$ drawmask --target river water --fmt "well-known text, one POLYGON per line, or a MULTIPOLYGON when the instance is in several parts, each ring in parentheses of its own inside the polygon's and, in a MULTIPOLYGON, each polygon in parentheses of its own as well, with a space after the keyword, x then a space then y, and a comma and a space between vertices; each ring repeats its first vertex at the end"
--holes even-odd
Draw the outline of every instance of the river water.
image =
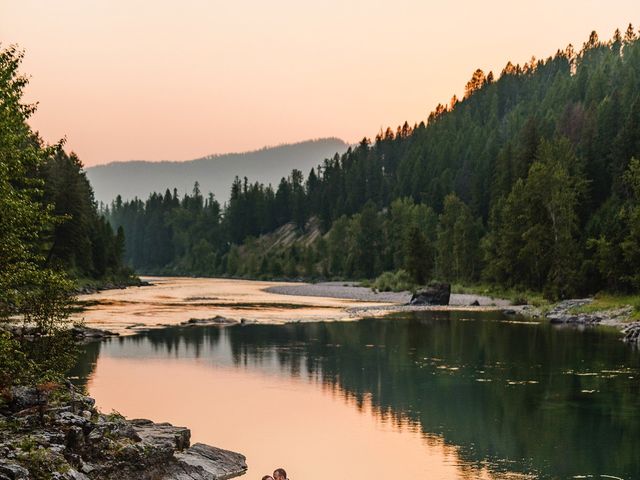
POLYGON ((419 312, 351 322, 328 322, 218 327, 168 327, 87 345, 74 372, 104 412, 117 411, 128 417, 146 418, 191 427, 193 440, 245 453, 250 468, 245 478, 257 479, 283 465, 294 480, 397 478, 408 479, 528 479, 603 478, 640 479, 640 354, 622 343, 617 333, 604 329, 578 330, 509 319, 496 312, 419 312))

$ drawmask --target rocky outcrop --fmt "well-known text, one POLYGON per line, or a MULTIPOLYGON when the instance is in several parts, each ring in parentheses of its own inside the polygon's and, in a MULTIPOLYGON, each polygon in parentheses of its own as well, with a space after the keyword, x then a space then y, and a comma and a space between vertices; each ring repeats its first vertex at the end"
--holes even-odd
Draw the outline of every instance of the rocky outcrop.
POLYGON ((185 326, 223 326, 232 325, 240 323, 236 320, 223 317, 219 315, 211 318, 203 318, 201 319, 197 318, 193 318, 181 323, 180 325, 185 326))
POLYGON ((214 480, 230 478, 241 475, 246 471, 245 457, 241 454, 201 444, 190 445, 190 430, 184 427, 176 427, 167 423, 155 423, 149 420, 127 420, 118 414, 104 415, 96 410, 93 399, 79 394, 70 385, 60 389, 44 391, 25 387, 13 387, 5 399, 4 405, 0 411, 0 480, 28 480, 34 478, 50 478, 60 480, 174 480, 214 480))
MULTIPOLYGON (((76 341, 81 342, 112 337, 119 336, 119 333, 101 329, 89 327, 81 324, 77 324, 70 327, 69 332, 70 330, 72 336, 76 341)), ((39 335, 38 329, 36 327, 29 325, 24 325, 20 323, 0 323, 0 331, 6 331, 15 336, 26 338, 27 340, 35 338, 39 335)))
POLYGON ((624 335, 623 340, 624 342, 636 345, 640 345, 640 320, 635 322, 631 323, 626 326, 621 330, 624 335))
POLYGON ((447 283, 433 283, 423 289, 413 294, 409 303, 411 305, 448 305, 449 303, 451 292, 451 286, 447 283))
POLYGON ((590 313, 578 312, 575 310, 592 302, 591 298, 584 299, 573 299, 560 302, 552 309, 547 313, 546 317, 551 323, 558 324, 567 324, 590 325, 600 324, 619 325, 627 319, 632 311, 632 306, 620 308, 605 310, 590 313))

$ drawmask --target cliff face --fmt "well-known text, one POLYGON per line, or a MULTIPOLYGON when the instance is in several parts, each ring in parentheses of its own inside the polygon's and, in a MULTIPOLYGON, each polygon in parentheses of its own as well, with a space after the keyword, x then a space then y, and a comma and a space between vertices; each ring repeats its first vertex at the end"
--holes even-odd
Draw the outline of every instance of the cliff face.
POLYGON ((247 468, 244 455, 202 444, 190 445, 190 429, 165 423, 155 423, 149 420, 128 420, 117 414, 104 415, 97 411, 94 400, 78 393, 70 385, 47 390, 23 387, 14 387, 4 395, 5 400, 0 409, 0 480, 28 480, 32 479, 83 480, 97 479, 104 480, 215 480, 232 478, 244 474, 247 468))

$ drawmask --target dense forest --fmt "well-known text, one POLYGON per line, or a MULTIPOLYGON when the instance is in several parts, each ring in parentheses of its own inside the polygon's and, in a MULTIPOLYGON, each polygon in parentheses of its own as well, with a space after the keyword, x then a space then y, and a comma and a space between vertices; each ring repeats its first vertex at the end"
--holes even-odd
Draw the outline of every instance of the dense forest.
POLYGON ((640 286, 640 75, 640 40, 631 24, 623 34, 617 30, 611 40, 601 41, 594 31, 579 50, 570 45, 549 58, 516 65, 508 62, 500 74, 476 70, 466 85, 463 99, 454 96, 448 105, 438 105, 424 122, 379 132, 373 141, 365 137, 357 147, 328 159, 305 176, 297 169, 275 186, 235 178, 229 201, 222 206, 212 195, 204 196, 196 185, 192 194, 179 197, 175 190, 153 194, 145 201, 116 199, 106 212, 114 228, 124 227, 126 260, 139 271, 263 277, 373 278, 385 272, 404 270, 418 284, 434 278, 465 283, 484 281, 502 286, 533 289, 555 299, 599 290, 637 291, 640 286), (298 234, 289 235, 292 225, 298 234))
POLYGON ((9 249, 0 255, 0 270, 8 267, 14 257, 24 251, 33 252, 31 259, 39 268, 62 272, 78 283, 127 280, 132 271, 123 263, 124 233, 122 229, 114 231, 105 217, 99 212, 81 162, 75 154, 66 154, 63 141, 53 145, 45 145, 36 132, 32 131, 26 121, 35 112, 35 106, 21 103, 27 79, 18 72, 23 54, 13 46, 0 51, 0 104, 3 114, 0 118, 0 160, 2 179, 0 194, 0 242, 9 249), (41 216, 36 219, 15 208, 19 198, 41 212, 41 216))
POLYGON ((16 384, 41 385, 62 379, 75 360, 75 348, 69 327, 74 293, 89 282, 127 282, 132 278, 130 269, 123 264, 124 238, 122 228, 115 233, 106 219, 99 213, 81 163, 75 155, 64 153, 63 142, 46 146, 27 123, 36 107, 23 102, 24 89, 28 81, 19 71, 23 55, 15 46, 0 49, 0 378, 1 404, 12 394, 6 389, 16 384), (12 329, 17 319, 21 323, 16 331, 12 329))

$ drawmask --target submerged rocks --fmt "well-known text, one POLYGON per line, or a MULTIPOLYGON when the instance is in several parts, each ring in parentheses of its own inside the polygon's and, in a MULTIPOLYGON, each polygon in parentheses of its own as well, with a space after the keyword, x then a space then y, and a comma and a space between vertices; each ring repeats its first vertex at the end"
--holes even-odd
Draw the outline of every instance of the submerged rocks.
MULTIPOLYGON (((74 340, 82 343, 91 340, 97 340, 110 337, 119 336, 119 333, 101 329, 90 327, 80 324, 74 324, 69 330, 74 340)), ((0 325, 0 331, 3 330, 14 336, 18 336, 29 340, 33 340, 41 335, 37 328, 31 325, 25 325, 18 323, 5 323, 0 325)))
POLYGON ((623 341, 627 343, 633 344, 640 345, 640 321, 636 321, 626 326, 622 329, 622 333, 624 334, 623 341))
POLYGON ((77 339, 99 339, 112 337, 119 336, 119 333, 114 332, 107 330, 100 329, 96 328, 88 327, 84 325, 74 325, 71 330, 73 336, 77 339))
POLYGON ((118 414, 104 415, 95 410, 93 399, 80 394, 71 387, 60 389, 45 402, 35 389, 24 387, 14 387, 11 392, 12 400, 5 403, 0 415, 0 480, 17 480, 46 477, 61 480, 168 480, 173 479, 196 480, 213 480, 230 478, 243 474, 247 469, 245 457, 240 454, 200 444, 190 446, 190 430, 184 427, 177 427, 167 423, 155 423, 149 420, 127 420, 118 414))
POLYGON ((213 326, 211 325, 219 326, 223 326, 237 324, 238 321, 224 317, 218 315, 214 317, 201 319, 193 318, 187 321, 181 323, 180 325, 185 326, 213 326))
POLYGON ((451 286, 447 283, 433 283, 423 289, 413 294, 409 303, 409 305, 448 305, 449 303, 451 292, 451 286))

